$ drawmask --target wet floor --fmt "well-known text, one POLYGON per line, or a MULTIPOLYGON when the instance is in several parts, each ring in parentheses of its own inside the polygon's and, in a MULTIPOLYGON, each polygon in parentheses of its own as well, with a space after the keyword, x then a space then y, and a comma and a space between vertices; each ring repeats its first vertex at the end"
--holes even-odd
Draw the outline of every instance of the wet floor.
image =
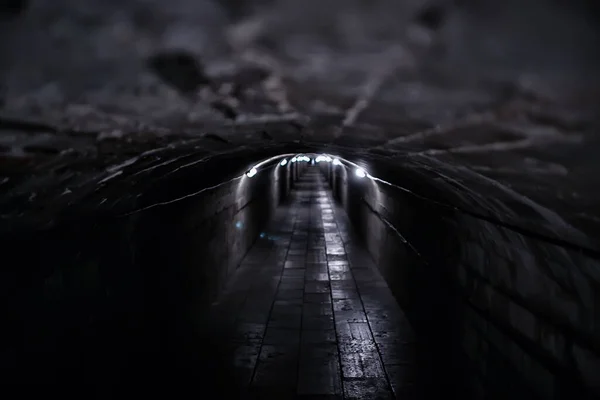
POLYGON ((224 294, 212 307, 213 345, 229 349, 213 367, 227 369, 222 375, 229 389, 235 388, 239 398, 268 399, 308 398, 355 399, 410 399, 415 397, 415 335, 401 309, 370 258, 353 237, 346 215, 334 202, 319 168, 308 168, 293 190, 289 204, 279 207, 273 221, 257 241, 228 285, 224 294))

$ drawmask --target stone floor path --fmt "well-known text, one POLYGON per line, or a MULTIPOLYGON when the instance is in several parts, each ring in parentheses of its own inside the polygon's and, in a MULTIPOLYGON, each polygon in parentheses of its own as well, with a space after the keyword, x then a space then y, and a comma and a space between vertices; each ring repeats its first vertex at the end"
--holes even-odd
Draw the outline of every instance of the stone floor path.
POLYGON ((215 318, 222 320, 219 334, 229 348, 232 384, 240 388, 240 397, 256 399, 414 399, 415 338, 411 328, 396 300, 367 253, 352 240, 351 228, 344 211, 335 205, 324 179, 318 168, 309 168, 296 184, 288 204, 279 207, 273 220, 251 250, 229 283, 223 296, 212 308, 215 318))

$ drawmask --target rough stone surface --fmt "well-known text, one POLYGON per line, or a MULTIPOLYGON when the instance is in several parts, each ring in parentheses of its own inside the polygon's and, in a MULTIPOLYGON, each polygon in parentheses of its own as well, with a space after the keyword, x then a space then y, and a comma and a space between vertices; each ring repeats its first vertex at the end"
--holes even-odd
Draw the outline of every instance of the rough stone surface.
MULTIPOLYGON (((367 188, 338 182, 340 198, 360 229, 369 230, 368 246, 390 280, 433 277, 425 288, 449 294, 444 276, 456 281, 466 300, 445 305, 424 296, 416 298, 444 324, 444 310, 459 311, 467 354, 487 354, 487 367, 505 371, 504 358, 519 365, 521 375, 563 397, 582 380, 592 387, 597 380, 600 260, 598 151, 600 122, 598 2, 537 0, 431 2, 427 1, 291 0, 242 2, 213 0, 39 1, 4 1, 0 6, 0 222, 2 253, 14 256, 2 284, 31 315, 50 324, 49 310, 30 308, 27 295, 42 290, 111 298, 135 283, 138 253, 131 251, 131 231, 142 229, 148 209, 168 220, 170 210, 241 175, 256 162, 278 154, 311 151, 335 153, 360 164, 379 180, 382 195, 370 194, 365 198, 370 207, 355 207, 367 188), (128 268, 122 285, 105 294, 96 276, 109 281, 118 273, 97 267, 111 259, 123 259, 128 268), (395 257, 414 257, 416 253, 442 274, 385 267, 395 257), (67 241, 78 235, 92 239, 81 251, 72 251, 67 241), (113 247, 99 255, 91 241, 107 239, 113 247), (110 224, 124 215, 134 215, 130 228, 110 224), (571 371, 559 382, 548 383, 547 371, 556 376, 565 369, 571 371), (69 273, 43 259, 64 259, 69 273), (39 244, 38 252, 19 250, 33 239, 39 244), (385 218, 378 222, 367 215, 374 212, 385 218)), ((233 199, 212 195, 224 210, 233 199)), ((86 312, 73 305, 71 316, 86 319, 86 312)), ((140 299, 126 297, 134 315, 140 299)), ((43 348, 46 338, 36 336, 34 341, 43 348)), ((475 394, 484 386, 472 386, 475 394)))
POLYGON ((356 1, 254 3, 233 20, 229 11, 237 6, 227 2, 177 0, 167 5, 157 1, 100 2, 88 0, 79 2, 34 2, 2 27, 2 144, 2 214, 5 221, 20 215, 14 204, 37 206, 66 191, 79 193, 85 184, 101 181, 124 170, 173 158, 168 149, 194 153, 201 148, 214 156, 216 147, 234 151, 240 144, 271 143, 263 133, 279 142, 337 143, 387 155, 386 161, 395 167, 420 171, 444 194, 445 200, 550 236, 566 239, 579 246, 598 250, 595 179, 598 116, 598 84, 594 81, 598 51, 594 20, 576 7, 534 1, 526 7, 514 2, 448 5, 443 11, 424 7, 421 1, 396 2, 381 0, 366 6, 356 1), (281 133, 281 125, 296 127, 281 133))

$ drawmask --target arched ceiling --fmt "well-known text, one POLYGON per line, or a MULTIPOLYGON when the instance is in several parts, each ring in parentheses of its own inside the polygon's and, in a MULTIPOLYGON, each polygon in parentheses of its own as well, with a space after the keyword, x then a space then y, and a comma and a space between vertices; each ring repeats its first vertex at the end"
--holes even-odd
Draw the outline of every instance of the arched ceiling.
POLYGON ((564 2, 552 1, 463 2, 327 0, 295 2, 290 0, 246 2, 242 9, 232 1, 139 1, 59 0, 51 2, 18 2, 21 6, 2 13, 0 77, 0 210, 7 227, 33 214, 46 221, 67 206, 124 197, 118 190, 132 190, 132 181, 142 190, 156 178, 187 165, 213 167, 222 157, 239 160, 241 170, 256 161, 287 151, 315 151, 340 154, 370 164, 390 181, 418 180, 437 191, 445 202, 595 252, 600 251, 600 185, 599 170, 600 87, 597 74, 600 37, 591 17, 564 2))

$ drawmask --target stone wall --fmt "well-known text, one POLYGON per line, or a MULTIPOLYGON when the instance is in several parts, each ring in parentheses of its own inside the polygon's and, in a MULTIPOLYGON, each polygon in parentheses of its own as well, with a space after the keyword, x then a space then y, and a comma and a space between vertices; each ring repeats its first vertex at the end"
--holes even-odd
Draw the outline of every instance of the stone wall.
POLYGON ((195 300, 204 305, 215 299, 230 275, 234 272, 270 217, 275 208, 282 200, 282 190, 289 190, 291 183, 286 183, 289 166, 281 167, 276 160, 252 178, 245 177, 210 192, 199 201, 189 205, 188 209, 180 212, 182 229, 176 231, 181 235, 172 245, 180 250, 176 252, 180 258, 178 264, 191 266, 190 275, 185 274, 184 280, 190 285, 190 293, 201 298, 195 300), (198 269, 197 266, 202 264, 203 268, 198 269), (199 286, 205 289, 198 290, 199 286))
MULTIPOLYGON (((290 164, 282 168, 276 160, 260 167, 258 174, 251 178, 244 175, 244 167, 231 177, 237 177, 203 193, 129 215, 111 216, 75 214, 73 218, 64 218, 51 229, 16 234, 2 238, 4 262, 1 279, 2 293, 6 295, 5 340, 1 349, 0 366, 5 382, 25 381, 66 383, 86 377, 108 382, 119 376, 130 376, 131 371, 148 371, 153 362, 166 362, 165 353, 178 358, 194 350, 192 336, 202 319, 202 312, 216 297, 230 274, 236 269, 276 207, 284 198, 292 185, 290 164)), ((157 179, 151 193, 146 193, 145 204, 151 205, 169 197, 176 198, 182 193, 194 193, 209 181, 204 170, 191 170, 180 176, 174 175, 165 180, 157 179)))
POLYGON ((444 210, 383 183, 354 177, 351 167, 336 167, 330 183, 357 231, 365 234, 362 238, 415 328, 425 355, 429 351, 429 361, 424 360, 423 370, 437 377, 438 396, 451 389, 474 398, 537 398, 542 399, 593 398, 599 394, 600 374, 598 284, 599 262, 555 245, 524 236, 508 229, 449 210, 444 210))

